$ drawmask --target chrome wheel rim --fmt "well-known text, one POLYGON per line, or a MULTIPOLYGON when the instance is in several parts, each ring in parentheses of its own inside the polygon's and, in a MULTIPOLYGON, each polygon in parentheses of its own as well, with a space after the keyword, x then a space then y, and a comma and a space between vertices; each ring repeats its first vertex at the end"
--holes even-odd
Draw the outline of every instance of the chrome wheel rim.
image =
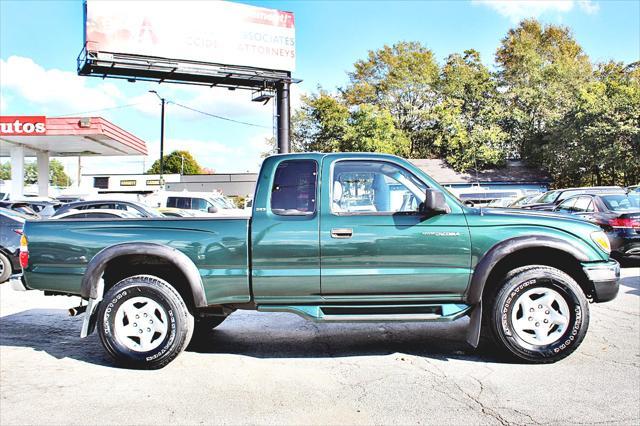
POLYGON ((518 337, 530 345, 550 345, 560 339, 565 332, 570 321, 570 310, 564 297, 553 289, 541 287, 528 290, 522 294, 515 300, 511 316, 513 328, 518 337))
POLYGON ((134 297, 125 301, 118 309, 115 314, 114 334, 117 341, 128 349, 138 352, 146 352, 156 349, 162 342, 168 331, 167 311, 162 306, 152 299, 145 297, 134 297))

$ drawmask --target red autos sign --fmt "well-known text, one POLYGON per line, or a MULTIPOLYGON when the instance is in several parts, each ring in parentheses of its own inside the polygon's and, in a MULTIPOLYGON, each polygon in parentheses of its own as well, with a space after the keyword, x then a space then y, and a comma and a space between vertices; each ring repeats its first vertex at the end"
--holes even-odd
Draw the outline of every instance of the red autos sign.
POLYGON ((7 136, 21 136, 42 135, 46 133, 46 116, 0 116, 0 135, 7 136))

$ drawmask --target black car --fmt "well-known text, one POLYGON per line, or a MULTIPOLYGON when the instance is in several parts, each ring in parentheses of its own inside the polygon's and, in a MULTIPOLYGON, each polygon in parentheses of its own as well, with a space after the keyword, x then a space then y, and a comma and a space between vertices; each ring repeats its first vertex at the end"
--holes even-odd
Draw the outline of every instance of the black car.
POLYGON ((640 261, 640 193, 613 193, 611 194, 585 194, 569 197, 559 204, 554 210, 558 212, 576 215, 597 224, 606 232, 611 244, 612 251, 611 256, 619 260, 640 261))
POLYGON ((21 271, 19 256, 20 240, 24 223, 29 217, 11 209, 0 208, 0 283, 7 281, 12 275, 21 271))
POLYGON ((113 210, 122 210, 127 211, 139 217, 163 217, 163 215, 155 210, 141 203, 131 201, 109 200, 95 200, 91 201, 81 201, 65 204, 57 210, 53 216, 54 218, 71 210, 85 210, 90 209, 113 210))
POLYGON ((616 186, 602 186, 600 187, 590 187, 568 188, 553 190, 545 193, 528 204, 521 206, 521 208, 528 209, 548 211, 552 211, 559 204, 564 200, 575 195, 586 194, 625 193, 625 191, 622 187, 616 186))

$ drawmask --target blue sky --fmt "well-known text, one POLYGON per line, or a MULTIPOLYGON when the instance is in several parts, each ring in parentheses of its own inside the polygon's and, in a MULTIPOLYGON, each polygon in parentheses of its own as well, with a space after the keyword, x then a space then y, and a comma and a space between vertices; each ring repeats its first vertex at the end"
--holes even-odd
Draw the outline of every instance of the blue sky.
MULTIPOLYGON (((260 152, 265 150, 264 139, 272 135, 272 102, 265 106, 251 102, 249 92, 138 82, 134 84, 118 80, 81 77, 76 75, 76 58, 82 46, 83 23, 81 1, 0 1, 0 113, 8 115, 35 114, 57 116, 105 109, 88 115, 102 116, 147 141, 151 158, 87 159, 82 162, 86 173, 139 173, 157 157, 159 142, 159 104, 147 90, 155 89, 168 99, 216 114, 257 124, 264 127, 251 127, 225 122, 169 106, 167 112, 165 150, 187 149, 193 152, 202 165, 220 172, 233 172, 258 169, 260 152), (133 107, 117 108, 134 103, 133 107)), ((314 92, 319 85, 330 90, 345 85, 353 62, 366 56, 368 51, 402 40, 417 40, 431 48, 441 63, 448 54, 471 48, 480 51, 484 62, 493 67, 493 55, 502 37, 522 18, 533 16, 545 22, 568 25, 588 55, 595 61, 617 60, 629 63, 640 59, 640 1, 531 0, 525 1, 458 0, 454 1, 249 1, 245 3, 295 12, 296 23, 297 68, 293 76, 304 80, 294 91, 294 106, 301 93, 314 92)), ((75 176, 75 160, 65 159, 70 175, 75 176)))

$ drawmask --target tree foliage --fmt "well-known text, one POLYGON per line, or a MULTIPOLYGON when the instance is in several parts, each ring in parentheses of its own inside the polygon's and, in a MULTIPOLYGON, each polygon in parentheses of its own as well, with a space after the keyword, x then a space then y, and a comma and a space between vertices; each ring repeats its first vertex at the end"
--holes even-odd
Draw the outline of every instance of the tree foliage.
MULTIPOLYGON (((202 169, 191 153, 185 150, 176 150, 167 155, 163 156, 163 172, 166 174, 182 174, 189 175, 200 174, 202 173, 202 169)), ((159 159, 155 161, 147 172, 149 174, 160 174, 160 161, 159 159)))
POLYGON ((357 60, 348 75, 349 83, 334 94, 323 90, 303 97, 301 108, 295 112, 292 121, 293 149, 299 151, 369 151, 393 153, 413 158, 442 158, 455 170, 484 169, 503 165, 507 158, 521 159, 528 165, 548 171, 559 185, 606 184, 632 184, 640 180, 640 67, 637 63, 629 65, 613 62, 593 64, 567 27, 555 25, 544 25, 530 18, 509 31, 501 41, 495 55, 496 68, 493 72, 483 63, 479 53, 472 49, 449 55, 441 66, 427 47, 418 42, 401 42, 369 52, 366 58, 357 60))
MULTIPOLYGON (((54 186, 61 187, 67 187, 72 183, 71 179, 65 172, 63 164, 56 159, 51 159, 49 163, 49 183, 54 186)), ((38 179, 37 163, 31 162, 25 164, 24 172, 25 176, 24 183, 28 185, 37 183, 38 179)), ((11 166, 9 162, 0 164, 0 179, 5 180, 11 180, 11 166)))

